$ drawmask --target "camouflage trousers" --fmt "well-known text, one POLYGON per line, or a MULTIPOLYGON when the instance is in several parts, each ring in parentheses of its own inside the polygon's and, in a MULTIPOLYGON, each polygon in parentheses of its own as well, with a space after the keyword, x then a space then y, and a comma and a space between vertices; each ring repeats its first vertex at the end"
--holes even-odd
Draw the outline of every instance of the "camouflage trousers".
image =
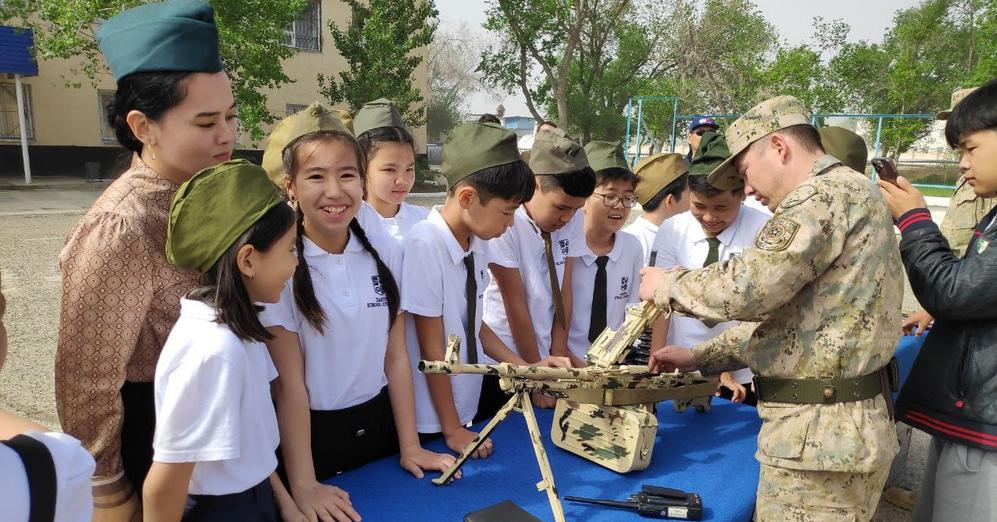
POLYGON ((856 473, 796 470, 776 467, 762 464, 756 500, 755 519, 759 522, 782 521, 801 522, 818 522, 869 521, 874 516, 889 470, 889 466, 871 473, 856 473))

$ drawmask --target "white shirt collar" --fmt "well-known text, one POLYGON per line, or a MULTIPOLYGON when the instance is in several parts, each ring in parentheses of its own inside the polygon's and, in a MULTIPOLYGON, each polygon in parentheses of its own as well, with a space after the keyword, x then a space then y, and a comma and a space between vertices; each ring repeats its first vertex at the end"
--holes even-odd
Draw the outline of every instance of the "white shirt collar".
POLYGON ((217 320, 218 316, 217 311, 214 307, 196 299, 181 298, 180 303, 182 316, 212 322, 217 320))
MULTIPOLYGON (((305 257, 321 257, 327 255, 338 255, 328 252, 305 236, 303 239, 305 257)), ((349 237, 348 242, 343 252, 359 252, 364 250, 363 246, 351 231, 349 237)))
MULTIPOLYGON (((734 219, 729 226, 720 233, 717 237, 723 246, 728 246, 734 238, 741 224, 744 211, 744 204, 742 203, 734 219)), ((707 240, 707 236, 702 226, 696 218, 689 212, 695 226, 691 227, 689 234, 691 240, 696 243, 707 240)))
MULTIPOLYGON (((616 263, 622 254, 622 242, 618 231, 614 236, 614 242, 611 251, 607 254, 610 260, 616 263)), ((590 266, 595 263, 596 259, 599 257, 592 252, 586 241, 582 244, 584 249, 580 256, 586 266, 590 266)))
POLYGON ((438 227, 444 238, 446 248, 450 256, 451 260, 455 265, 462 263, 464 258, 471 253, 482 255, 483 253, 484 242, 472 234, 470 239, 468 251, 464 251, 447 223, 440 212, 441 206, 434 206, 427 217, 427 221, 438 227))

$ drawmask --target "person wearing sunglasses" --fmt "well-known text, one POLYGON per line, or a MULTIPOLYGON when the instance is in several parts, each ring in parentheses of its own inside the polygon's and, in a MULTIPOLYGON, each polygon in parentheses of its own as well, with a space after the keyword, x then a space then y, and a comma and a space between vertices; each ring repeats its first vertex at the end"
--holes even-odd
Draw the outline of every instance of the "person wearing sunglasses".
POLYGON ((619 233, 637 202, 635 190, 640 178, 633 173, 624 157, 620 144, 616 142, 592 141, 585 146, 585 153, 596 176, 596 188, 583 207, 584 216, 583 227, 585 241, 574 264, 572 282, 572 313, 568 336, 568 345, 572 362, 577 366, 584 365, 586 351, 606 327, 618 328, 623 322, 627 305, 637 303, 640 271, 644 264, 643 248, 639 240, 631 234, 619 233))
POLYGON ((691 162, 701 142, 702 137, 706 132, 713 131, 717 131, 719 127, 715 120, 711 117, 705 116, 696 116, 691 121, 688 128, 688 135, 687 139, 689 146, 689 150, 687 154, 687 161, 691 162))

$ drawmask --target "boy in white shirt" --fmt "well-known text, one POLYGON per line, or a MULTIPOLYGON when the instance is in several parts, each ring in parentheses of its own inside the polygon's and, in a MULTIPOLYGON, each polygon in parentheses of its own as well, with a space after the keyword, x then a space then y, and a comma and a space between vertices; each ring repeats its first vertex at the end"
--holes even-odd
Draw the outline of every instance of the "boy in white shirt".
POLYGON ((689 209, 688 188, 688 163, 683 155, 675 153, 661 153, 643 159, 634 167, 633 172, 641 179, 634 192, 637 201, 641 206, 643 213, 632 223, 624 228, 623 232, 630 234, 639 239, 643 252, 643 262, 645 266, 653 265, 652 247, 661 223, 673 216, 689 209))
MULTIPOLYGON (((419 359, 442 360, 448 335, 459 335, 461 361, 473 364, 488 358, 514 364, 528 364, 501 341, 481 319, 483 291, 488 282, 488 240, 498 237, 510 227, 517 207, 532 196, 535 189, 535 178, 519 155, 514 132, 497 125, 476 122, 462 124, 451 131, 442 150, 442 168, 450 186, 444 205, 433 208, 426 220, 413 226, 404 246, 406 253, 402 267, 401 308, 410 313, 410 325, 406 328, 416 401, 416 427, 423 441, 443 436, 450 450, 461 452, 478 434, 465 429, 477 412, 482 380, 480 375, 424 375, 417 370, 419 359)), ((475 452, 474 457, 487 457, 492 451, 492 441, 486 440, 475 452)), ((562 359, 557 365, 569 366, 567 359, 562 359)))
MULTIPOLYGON (((538 132, 531 151, 529 166, 535 176, 538 189, 531 199, 517 209, 512 227, 504 234, 490 242, 492 280, 485 291, 483 320, 503 342, 528 362, 535 363, 549 355, 568 356, 567 327, 570 322, 572 258, 583 241, 581 216, 575 215, 595 189, 595 176, 581 147, 559 128, 538 132)), ((478 415, 493 413, 505 400, 497 386, 497 379, 486 379, 486 389, 478 415)), ((553 407, 554 400, 534 394, 534 403, 544 407, 553 407)))
MULTIPOLYGON (((704 134, 690 168, 689 178, 690 194, 690 210, 676 216, 661 225, 654 246, 657 256, 655 267, 679 267, 693 269, 728 260, 741 254, 744 250, 753 246, 755 237, 771 216, 744 204, 745 195, 742 187, 727 191, 715 188, 707 182, 706 175, 730 155, 723 136, 713 131, 704 134)), ((733 320, 710 327, 697 319, 676 314, 671 317, 670 323, 664 332, 654 331, 655 346, 672 345, 695 346, 710 339, 738 323, 733 320)), ((753 376, 748 368, 721 374, 721 389, 717 391, 719 396, 752 405, 757 402, 751 382, 753 376)))
POLYGON ((632 235, 618 233, 628 218, 632 208, 637 202, 634 192, 639 179, 631 170, 618 143, 594 141, 585 145, 585 152, 596 175, 596 188, 584 206, 584 242, 580 251, 579 260, 573 267, 572 282, 573 312, 569 332, 569 345, 572 363, 577 366, 584 366, 586 353, 591 345, 607 326, 614 329, 619 327, 624 318, 627 305, 638 301, 640 271, 644 264, 640 242, 632 235))

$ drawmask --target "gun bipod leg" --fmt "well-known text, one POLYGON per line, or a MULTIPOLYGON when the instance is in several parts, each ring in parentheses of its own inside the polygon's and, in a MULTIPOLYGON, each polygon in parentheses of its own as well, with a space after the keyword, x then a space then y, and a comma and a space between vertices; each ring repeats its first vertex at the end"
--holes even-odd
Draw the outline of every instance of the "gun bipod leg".
POLYGON ((545 490, 552 510, 555 522, 565 522, 565 516, 559 498, 552 471, 544 448, 540 430, 536 419, 531 400, 530 393, 525 391, 519 391, 516 396, 520 402, 520 406, 526 422, 542 477, 542 481, 537 486, 539 490, 545 490))
POLYGON ((478 448, 488 437, 498 424, 502 422, 519 402, 518 393, 511 397, 499 410, 472 442, 466 447, 462 451, 452 466, 439 477, 431 481, 435 484, 443 485, 449 482, 465 462, 478 448))

